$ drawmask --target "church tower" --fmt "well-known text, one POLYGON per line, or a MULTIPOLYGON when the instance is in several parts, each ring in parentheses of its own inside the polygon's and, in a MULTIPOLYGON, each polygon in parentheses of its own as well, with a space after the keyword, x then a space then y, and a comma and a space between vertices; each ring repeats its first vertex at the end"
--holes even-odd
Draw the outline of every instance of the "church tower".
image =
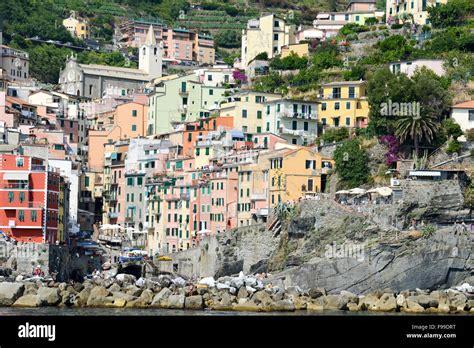
POLYGON ((147 34, 146 40, 144 45, 139 48, 139 69, 144 71, 148 73, 150 81, 151 80, 162 76, 162 48, 156 41, 154 30, 151 24, 147 34))

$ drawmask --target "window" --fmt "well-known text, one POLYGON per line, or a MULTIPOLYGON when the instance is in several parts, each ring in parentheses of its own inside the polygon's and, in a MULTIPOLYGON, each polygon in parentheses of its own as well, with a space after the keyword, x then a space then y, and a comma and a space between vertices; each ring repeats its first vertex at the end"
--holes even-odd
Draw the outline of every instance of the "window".
POLYGON ((262 111, 257 111, 257 119, 262 119, 262 111))
POLYGON ((296 121, 292 121, 292 128, 293 130, 297 130, 297 126, 298 122, 296 121))
POLYGON ((137 127, 134 123, 132 126, 132 131, 136 131, 137 129, 137 127))
POLYGON ((31 220, 32 222, 36 222, 37 220, 37 212, 35 210, 31 210, 31 220))
POLYGON ((247 118, 247 110, 242 110, 242 118, 247 118))
POLYGON ((24 159, 19 157, 19 158, 16 159, 16 163, 17 167, 23 167, 24 163, 24 159))
POLYGON ((206 147, 205 150, 205 155, 208 156, 209 154, 209 147, 206 147))
POLYGON ((332 91, 332 98, 334 99, 341 98, 341 88, 339 87, 337 88, 333 88, 332 91))
POLYGON ((143 182, 143 178, 142 177, 138 177, 137 180, 137 185, 140 186, 141 186, 143 182))
POLYGON ((213 91, 211 88, 209 91, 209 95, 213 95, 213 91))
POLYGON ((469 121, 474 121, 474 109, 472 110, 468 110, 468 117, 469 121))
POLYGON ((132 110, 132 115, 133 117, 137 117, 137 110, 132 110))
POLYGON ((346 117, 346 126, 350 126, 351 125, 350 118, 351 117, 346 117))
POLYGON ((348 92, 348 97, 350 98, 354 98, 355 96, 355 87, 351 86, 353 87, 349 87, 348 92))
POLYGON ((277 104, 276 111, 279 112, 280 112, 280 104, 277 104))
POLYGON ((212 81, 213 79, 212 75, 207 75, 207 79, 208 81, 212 81))
POLYGON ((257 133, 261 133, 261 127, 257 127, 257 133))
POLYGON ((133 177, 131 178, 127 178, 127 186, 134 186, 134 179, 133 177))
POLYGON ((321 107, 322 111, 325 111, 327 108, 327 104, 326 103, 322 103, 321 107))
POLYGON ((14 192, 8 192, 8 199, 9 203, 12 203, 14 200, 14 192))
POLYGON ((346 110, 350 110, 351 109, 351 105, 350 102, 346 102, 346 110))
POLYGON ((21 203, 25 201, 25 192, 19 192, 19 200, 21 203))
POLYGON ((360 19, 360 16, 358 15, 356 15, 356 19, 355 19, 357 23, 360 19))
POLYGON ((309 126, 308 122, 304 122, 304 130, 307 131, 309 130, 309 126))
POLYGON ((279 38, 279 36, 276 32, 274 35, 274 40, 278 40, 279 38))
POLYGON ((341 103, 337 102, 335 104, 335 110, 339 110, 340 108, 340 104, 341 103))
POLYGON ((266 124, 266 131, 269 132, 270 130, 270 124, 268 121, 266 124))
POLYGON ((349 15, 347 14, 345 14, 345 21, 348 21, 349 19, 349 15))
POLYGON ((25 220, 24 216, 24 212, 23 210, 19 210, 18 213, 18 217, 19 221, 23 222, 25 220))
POLYGON ((279 21, 274 21, 274 27, 279 27, 279 21))
POLYGON ((200 148, 196 148, 196 156, 199 156, 200 154, 200 148))

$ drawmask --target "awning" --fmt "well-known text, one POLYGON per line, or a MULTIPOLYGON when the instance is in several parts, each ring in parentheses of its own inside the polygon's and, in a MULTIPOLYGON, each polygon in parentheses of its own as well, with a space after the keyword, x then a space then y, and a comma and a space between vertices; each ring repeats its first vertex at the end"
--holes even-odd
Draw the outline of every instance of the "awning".
POLYGON ((243 140, 244 136, 244 135, 242 131, 238 130, 232 130, 230 131, 232 138, 242 138, 243 140))
POLYGON ((23 173, 13 172, 11 173, 5 173, 3 177, 4 180, 28 180, 28 173, 23 173))
POLYGON ((366 193, 366 190, 361 188, 354 188, 349 191, 350 194, 354 194, 357 195, 366 193))
POLYGON ((409 174, 411 176, 416 176, 433 177, 439 177, 441 176, 441 172, 439 171, 410 171, 409 174))

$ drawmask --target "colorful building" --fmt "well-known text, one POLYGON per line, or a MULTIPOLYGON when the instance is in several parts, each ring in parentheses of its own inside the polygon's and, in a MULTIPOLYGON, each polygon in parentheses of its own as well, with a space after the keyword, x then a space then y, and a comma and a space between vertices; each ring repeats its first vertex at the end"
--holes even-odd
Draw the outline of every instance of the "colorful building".
POLYGON ((258 55, 261 53, 267 53, 269 59, 281 54, 281 48, 284 46, 296 43, 296 26, 287 24, 284 19, 271 13, 258 19, 252 19, 248 21, 247 28, 242 31, 241 60, 241 68, 246 69, 247 65, 258 55))
POLYGON ((292 150, 283 149, 276 152, 273 156, 269 157, 270 167, 268 175, 269 187, 269 207, 273 207, 280 202, 297 201, 305 195, 325 191, 327 180, 327 176, 333 166, 333 160, 322 157, 321 154, 314 152, 308 148, 303 147, 292 150))
POLYGON ((428 13, 427 8, 430 6, 438 6, 442 4, 446 4, 448 0, 437 0, 432 2, 425 0, 386 0, 386 21, 388 24, 392 24, 401 20, 404 21, 409 20, 419 25, 424 25, 429 24, 428 13))
POLYGON ((343 82, 335 82, 323 84, 319 96, 319 102, 318 117, 323 127, 335 127, 362 128, 366 127, 368 123, 369 107, 366 95, 366 81, 345 81, 343 82))
POLYGON ((44 160, 32 157, 10 154, 0 154, 0 229, 6 234, 18 241, 40 243, 56 243, 62 236, 58 235, 58 226, 60 190, 66 187, 60 185, 60 173, 49 170, 44 160))

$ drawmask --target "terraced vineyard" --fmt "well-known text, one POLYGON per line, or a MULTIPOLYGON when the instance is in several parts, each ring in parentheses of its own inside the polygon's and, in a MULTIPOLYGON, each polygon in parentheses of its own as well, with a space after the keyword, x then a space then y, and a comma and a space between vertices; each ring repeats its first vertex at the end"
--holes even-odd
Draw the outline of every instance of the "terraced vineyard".
POLYGON ((192 10, 189 12, 181 15, 179 19, 176 22, 177 25, 190 29, 194 29, 216 31, 225 29, 234 30, 239 30, 245 28, 247 21, 250 19, 258 17, 260 13, 257 11, 253 11, 246 15, 242 15, 230 16, 227 12, 214 10, 215 11, 205 10, 192 10))

